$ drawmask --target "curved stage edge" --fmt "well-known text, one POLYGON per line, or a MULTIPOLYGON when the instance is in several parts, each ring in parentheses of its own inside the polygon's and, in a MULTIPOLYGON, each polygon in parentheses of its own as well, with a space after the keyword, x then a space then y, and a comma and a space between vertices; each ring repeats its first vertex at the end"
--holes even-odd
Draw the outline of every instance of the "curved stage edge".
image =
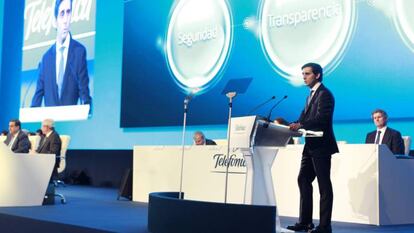
POLYGON ((243 233, 259 232, 264 233, 274 233, 276 224, 276 206, 263 206, 209 202, 179 199, 179 192, 158 192, 149 194, 148 213, 148 230, 153 233, 165 233, 169 232, 192 233, 196 232, 201 233, 207 232, 224 233, 234 232, 243 233))

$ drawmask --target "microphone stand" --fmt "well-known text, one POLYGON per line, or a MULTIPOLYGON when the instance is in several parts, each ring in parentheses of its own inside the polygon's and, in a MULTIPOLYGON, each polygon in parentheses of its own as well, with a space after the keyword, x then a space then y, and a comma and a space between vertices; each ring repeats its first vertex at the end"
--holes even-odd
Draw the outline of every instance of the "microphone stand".
POLYGON ((229 114, 228 121, 227 140, 227 159, 225 181, 225 190, 224 203, 227 203, 228 182, 228 175, 230 163, 230 146, 231 124, 232 108, 232 104, 233 98, 238 94, 235 92, 229 92, 225 95, 229 98, 229 114))
POLYGON ((182 185, 183 183, 183 171, 184 161, 185 143, 185 139, 186 125, 186 121, 188 109, 188 105, 191 99, 191 96, 186 96, 184 100, 184 110, 182 135, 182 139, 181 146, 182 146, 181 151, 181 158, 180 177, 180 184, 179 195, 179 199, 183 199, 182 185))
POLYGON ((271 101, 276 98, 276 96, 272 96, 271 98, 262 103, 258 105, 250 111, 249 111, 248 115, 252 114, 254 112, 258 109, 265 105, 271 101))
POLYGON ((281 99, 274 105, 272 107, 270 110, 270 111, 266 119, 266 120, 270 122, 272 120, 270 120, 272 112, 276 106, 277 106, 284 100, 289 96, 286 95, 281 99))

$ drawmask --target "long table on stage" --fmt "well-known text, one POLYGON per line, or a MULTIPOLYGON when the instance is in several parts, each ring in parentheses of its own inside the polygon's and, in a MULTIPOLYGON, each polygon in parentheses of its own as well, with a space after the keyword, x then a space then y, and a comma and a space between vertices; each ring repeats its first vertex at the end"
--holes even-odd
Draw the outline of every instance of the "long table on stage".
MULTIPOLYGON (((347 222, 379 225, 414 224, 414 216, 412 212, 414 205, 412 198, 414 194, 414 187, 411 183, 414 176, 414 159, 397 159, 385 145, 363 144, 339 144, 340 153, 333 155, 332 161, 331 176, 334 192, 333 220, 347 222)), ((246 176, 246 164, 242 154, 237 150, 230 153, 230 159, 226 158, 227 148, 223 146, 187 146, 185 151, 183 189, 186 199, 220 202, 224 202, 224 191, 226 162, 230 161, 228 196, 228 203, 245 203, 244 197, 246 176)), ((149 192, 172 191, 179 191, 181 146, 134 146, 133 175, 133 201, 147 202, 149 192)), ((272 167, 272 174, 279 214, 283 216, 297 217, 299 209, 299 191, 297 185, 297 177, 299 170, 303 145, 289 145, 285 148, 280 148, 272 167)), ((313 216, 316 220, 319 216, 319 194, 316 179, 314 185, 314 211, 313 216)))

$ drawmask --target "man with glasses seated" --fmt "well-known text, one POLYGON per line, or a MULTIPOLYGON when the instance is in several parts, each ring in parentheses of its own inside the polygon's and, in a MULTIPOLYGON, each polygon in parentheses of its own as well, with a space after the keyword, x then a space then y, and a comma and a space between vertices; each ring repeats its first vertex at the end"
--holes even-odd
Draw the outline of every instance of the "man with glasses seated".
POLYGON ((215 143, 214 141, 210 139, 206 139, 204 135, 201 131, 196 131, 194 134, 193 138, 194 142, 194 145, 216 145, 216 141, 215 143))

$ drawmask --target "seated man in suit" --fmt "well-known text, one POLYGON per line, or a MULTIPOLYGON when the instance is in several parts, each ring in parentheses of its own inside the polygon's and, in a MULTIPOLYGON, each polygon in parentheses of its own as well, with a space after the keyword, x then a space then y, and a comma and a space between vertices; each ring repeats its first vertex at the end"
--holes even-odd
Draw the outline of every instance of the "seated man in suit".
POLYGON ((194 144, 195 145, 216 145, 216 143, 214 141, 210 139, 206 139, 204 135, 201 131, 196 131, 193 136, 194 144))
POLYGON ((386 112, 380 109, 377 109, 372 112, 372 117, 373 121, 377 128, 376 130, 371 132, 367 134, 365 143, 386 144, 391 151, 395 154, 404 154, 404 143, 400 132, 389 127, 387 127, 388 116, 386 112))
POLYGON ((56 160, 52 175, 52 179, 56 178, 58 173, 57 170, 59 166, 60 162, 60 155, 62 143, 59 135, 55 130, 54 125, 54 121, 51 119, 47 119, 43 120, 41 128, 43 135, 40 141, 38 149, 36 151, 37 153, 50 154, 55 154, 56 156, 56 160))
POLYGON ((9 132, 5 141, 4 142, 13 152, 18 153, 28 153, 31 145, 29 140, 27 134, 22 131, 21 128, 21 123, 18 119, 14 119, 9 121, 9 132))

